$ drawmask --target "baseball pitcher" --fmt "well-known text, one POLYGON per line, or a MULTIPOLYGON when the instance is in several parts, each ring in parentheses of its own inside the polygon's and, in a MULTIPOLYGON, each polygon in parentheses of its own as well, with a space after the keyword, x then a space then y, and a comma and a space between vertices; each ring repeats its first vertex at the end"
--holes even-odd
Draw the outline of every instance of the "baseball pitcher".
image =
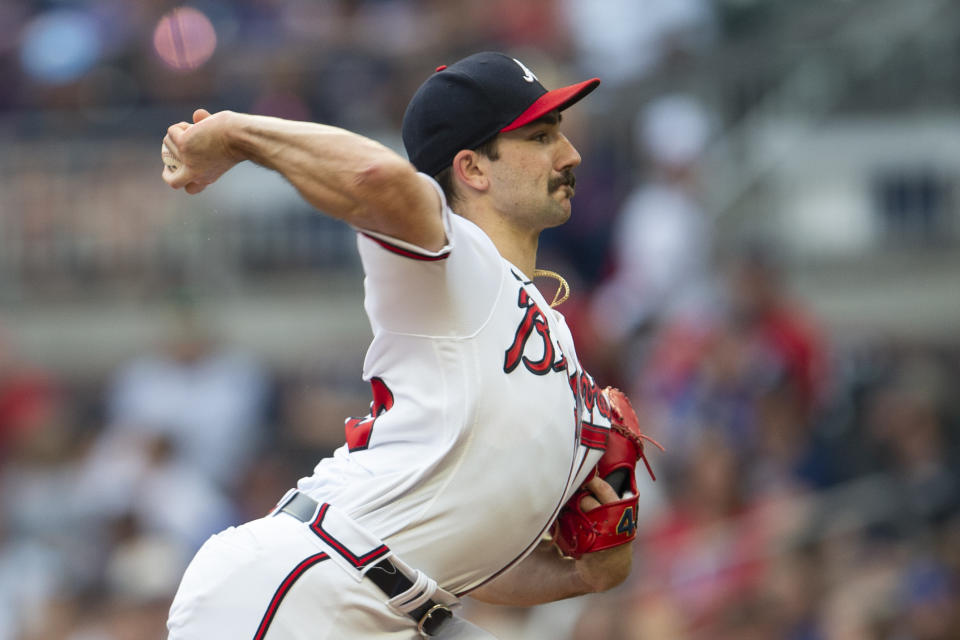
POLYGON ((635 466, 645 453, 636 417, 622 393, 599 387, 581 366, 565 320, 533 286, 539 233, 569 219, 580 155, 561 131, 562 112, 599 86, 596 78, 548 92, 529 68, 510 56, 486 51, 437 69, 416 92, 406 111, 401 131, 409 160, 360 135, 334 127, 231 112, 195 111, 192 123, 172 124, 163 142, 164 181, 195 195, 244 159, 281 173, 313 207, 354 227, 365 276, 365 307, 374 335, 362 368, 373 394, 369 415, 345 421, 345 444, 287 493, 269 515, 217 534, 204 543, 184 575, 168 619, 170 640, 299 640, 432 637, 485 639, 492 636, 454 615, 462 597, 513 605, 532 605, 611 588, 628 576, 636 524, 635 466))

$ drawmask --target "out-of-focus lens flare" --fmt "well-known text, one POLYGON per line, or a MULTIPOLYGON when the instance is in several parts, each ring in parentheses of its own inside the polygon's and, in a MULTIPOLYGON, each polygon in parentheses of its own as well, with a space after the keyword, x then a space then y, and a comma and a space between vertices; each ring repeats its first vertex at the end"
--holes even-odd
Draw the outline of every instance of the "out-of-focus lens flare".
POLYGON ((99 59, 101 52, 101 44, 96 24, 91 16, 81 11, 64 9, 44 13, 34 19, 24 28, 21 49, 21 63, 28 75, 46 84, 61 84, 71 82, 86 73, 99 59))
POLYGON ((207 61, 215 51, 217 40, 216 32, 209 18, 203 12, 191 7, 183 6, 172 10, 161 18, 154 31, 153 40, 155 50, 164 63, 175 70, 186 71, 196 69, 207 61))

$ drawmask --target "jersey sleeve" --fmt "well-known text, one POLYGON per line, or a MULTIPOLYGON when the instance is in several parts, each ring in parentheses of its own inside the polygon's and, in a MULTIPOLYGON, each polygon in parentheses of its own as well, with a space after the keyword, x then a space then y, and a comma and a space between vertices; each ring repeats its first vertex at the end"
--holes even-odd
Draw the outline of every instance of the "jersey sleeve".
POLYGON ((443 223, 447 241, 439 251, 428 251, 415 245, 380 233, 358 229, 358 248, 365 274, 365 309, 375 332, 380 330, 403 334, 430 337, 466 337, 478 331, 489 318, 502 283, 502 259, 489 237, 476 226, 451 211, 440 188, 432 178, 421 173, 421 178, 431 183, 441 198, 443 223))

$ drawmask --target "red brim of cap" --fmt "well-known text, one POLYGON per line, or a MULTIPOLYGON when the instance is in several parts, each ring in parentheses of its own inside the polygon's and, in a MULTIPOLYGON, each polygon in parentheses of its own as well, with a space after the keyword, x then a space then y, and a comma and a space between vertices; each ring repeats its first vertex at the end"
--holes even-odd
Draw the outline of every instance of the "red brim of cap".
POLYGON ((596 88, 601 83, 597 77, 589 80, 565 87, 549 91, 541 96, 513 121, 500 131, 504 132, 516 129, 531 123, 553 110, 563 110, 577 102, 596 88))

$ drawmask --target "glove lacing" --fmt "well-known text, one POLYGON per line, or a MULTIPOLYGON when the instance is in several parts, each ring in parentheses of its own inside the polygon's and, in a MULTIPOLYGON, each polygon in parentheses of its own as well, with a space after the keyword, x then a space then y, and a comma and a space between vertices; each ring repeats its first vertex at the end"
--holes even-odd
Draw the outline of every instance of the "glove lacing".
POLYGON ((652 480, 656 482, 656 478, 651 466, 646 457, 644 442, 649 442, 656 446, 661 452, 665 452, 665 447, 658 442, 654 438, 642 433, 637 434, 627 429, 619 428, 616 424, 612 424, 612 428, 637 444, 640 452, 640 458, 643 462, 652 480))

